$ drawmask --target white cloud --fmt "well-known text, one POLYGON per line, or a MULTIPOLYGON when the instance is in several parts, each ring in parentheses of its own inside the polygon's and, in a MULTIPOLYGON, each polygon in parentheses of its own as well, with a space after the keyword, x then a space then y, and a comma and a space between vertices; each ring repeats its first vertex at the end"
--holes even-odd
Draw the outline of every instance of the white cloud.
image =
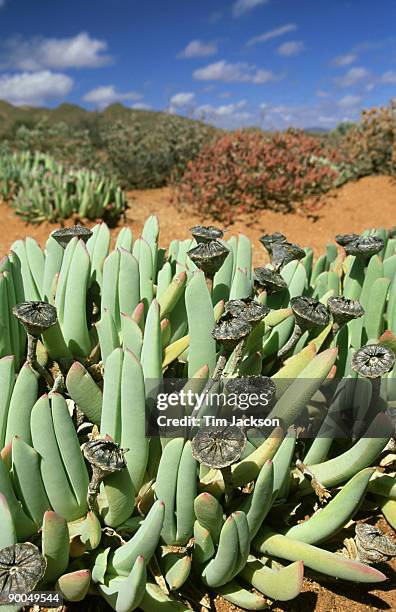
POLYGON ((244 110, 247 104, 247 100, 242 100, 238 102, 225 105, 215 106, 208 104, 202 105, 196 108, 193 115, 198 118, 212 123, 220 127, 228 128, 232 129, 247 124, 251 124, 255 117, 252 113, 244 110))
POLYGON ((233 16, 238 17, 247 12, 252 10, 258 6, 265 4, 270 0, 236 0, 232 7, 233 16))
POLYGON ((257 69, 257 67, 243 62, 234 63, 229 63, 224 60, 221 60, 194 71, 193 78, 197 80, 219 81, 226 82, 248 82, 256 84, 262 84, 275 79, 275 75, 270 71, 261 69, 257 69))
POLYGON ((381 80, 383 83, 392 84, 396 84, 396 71, 389 70, 382 75, 381 80))
POLYGON ((338 106, 342 108, 348 108, 357 106, 357 105, 361 102, 362 98, 361 96, 349 94, 345 96, 338 101, 338 106))
POLYGON ((304 45, 302 41, 290 41, 284 43, 277 48, 277 54, 284 56, 292 56, 296 55, 300 53, 304 50, 304 45))
POLYGON ((118 91, 113 84, 107 86, 100 86, 88 92, 83 96, 83 100, 86 102, 92 103, 95 107, 104 108, 116 102, 129 101, 138 101, 142 98, 142 94, 132 91, 123 93, 118 91))
POLYGON ((291 126, 301 128, 322 128, 329 129, 333 128, 339 123, 343 121, 349 120, 353 121, 359 119, 359 109, 354 107, 341 107, 337 105, 332 101, 324 101, 312 106, 290 106, 284 105, 272 106, 268 105, 263 108, 264 112, 261 113, 261 124, 264 129, 284 129, 291 126))
POLYGON ((286 34, 297 30, 297 25, 293 23, 290 23, 266 32, 260 35, 255 36, 248 40, 247 46, 251 46, 256 44, 263 43, 275 38, 282 36, 286 34))
POLYGON ((65 97, 71 90, 73 86, 73 79, 64 74, 51 72, 47 70, 31 73, 27 72, 14 74, 4 74, 0 76, 0 98, 8 101, 17 105, 22 105, 24 104, 34 106, 45 104, 46 100, 65 97))
POLYGON ((171 97, 170 101, 170 105, 173 107, 184 107, 194 102, 195 96, 195 94, 191 92, 179 92, 171 97))
POLYGON ((347 71, 345 75, 336 79, 336 82, 342 87, 348 87, 354 85, 363 79, 367 78, 370 73, 366 68, 362 67, 355 67, 347 71))
POLYGON ((209 56, 217 53, 217 46, 215 43, 209 42, 206 43, 202 41, 196 39, 191 41, 185 48, 185 49, 178 54, 177 57, 186 59, 209 56))
POLYGON ((27 40, 17 37, 12 38, 5 42, 6 56, 5 63, 8 68, 29 71, 34 71, 46 68, 63 69, 70 68, 99 67, 111 62, 111 57, 105 54, 108 44, 104 41, 93 38, 86 32, 82 32, 73 37, 65 38, 47 38, 37 37, 27 40))
POLYGON ((319 89, 315 92, 317 97, 321 98, 325 98, 329 97, 330 94, 327 91, 319 89))
POLYGON ((137 102, 131 105, 132 110, 133 109, 142 110, 152 110, 152 106, 143 102, 137 102))
POLYGON ((357 55, 353 53, 348 53, 350 54, 346 54, 338 56, 334 59, 333 64, 336 66, 340 66, 340 67, 349 65, 353 63, 357 58, 357 55))

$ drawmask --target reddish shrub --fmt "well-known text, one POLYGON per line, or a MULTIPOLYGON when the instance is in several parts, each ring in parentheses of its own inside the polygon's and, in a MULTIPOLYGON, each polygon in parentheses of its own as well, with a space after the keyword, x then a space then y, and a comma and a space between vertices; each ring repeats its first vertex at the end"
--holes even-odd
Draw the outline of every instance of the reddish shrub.
POLYGON ((337 162, 340 161, 335 151, 329 150, 316 138, 295 129, 267 137, 259 132, 237 132, 225 135, 216 141, 204 147, 195 159, 189 163, 186 171, 181 179, 173 187, 174 200, 181 206, 190 205, 200 213, 225 221, 230 221, 236 213, 252 211, 259 208, 270 208, 290 210, 307 195, 320 193, 329 189, 334 183, 338 176, 337 162))

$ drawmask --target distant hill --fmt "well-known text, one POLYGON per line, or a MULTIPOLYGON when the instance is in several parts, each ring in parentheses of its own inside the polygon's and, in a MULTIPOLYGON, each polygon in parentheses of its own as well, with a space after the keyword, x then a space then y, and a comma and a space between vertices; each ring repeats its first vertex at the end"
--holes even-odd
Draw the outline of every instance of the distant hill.
MULTIPOLYGON (((25 106, 16 106, 0 100, 0 138, 13 137, 17 128, 23 125, 31 129, 38 123, 43 121, 52 126, 63 122, 72 127, 88 128, 105 123, 110 124, 121 122, 125 125, 137 123, 144 128, 155 129, 156 124, 165 122, 170 116, 164 112, 135 109, 131 109, 119 103, 112 104, 102 111, 89 111, 77 105, 64 103, 53 109, 25 106)), ((203 122, 196 121, 177 115, 172 115, 172 121, 182 124, 190 124, 203 125, 203 122)))

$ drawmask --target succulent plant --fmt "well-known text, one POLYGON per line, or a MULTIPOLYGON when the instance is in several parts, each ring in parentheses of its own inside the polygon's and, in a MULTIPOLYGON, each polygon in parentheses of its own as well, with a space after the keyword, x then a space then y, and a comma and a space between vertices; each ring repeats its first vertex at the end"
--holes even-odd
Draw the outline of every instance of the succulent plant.
MULTIPOLYGON (((191 257, 191 239, 171 241, 166 256, 159 246, 159 226, 155 217, 149 217, 135 242, 128 227, 119 232, 114 249, 106 224, 95 225, 86 244, 73 237, 64 248, 50 235, 44 251, 30 238, 13 243, 10 254, 0 261, 0 586, 9 589, 10 566, 1 562, 5 550, 34 540, 37 570, 33 580, 60 592, 65 599, 88 605, 91 583, 112 609, 120 610, 186 609, 194 580, 198 587, 247 609, 262 607, 268 597, 285 601, 296 597, 302 588, 304 566, 332 577, 359 582, 381 582, 386 575, 371 566, 380 559, 372 555, 348 558, 333 552, 335 540, 367 499, 394 526, 395 476, 378 465, 395 429, 388 413, 395 403, 396 290, 395 245, 384 229, 376 232, 385 241, 375 257, 342 257, 333 243, 314 263, 312 254, 285 242, 271 241, 274 266, 252 270, 252 245, 246 236, 233 237, 224 245, 216 228, 193 228, 199 251, 215 253, 210 266, 197 269, 191 257), (178 392, 172 415, 180 424, 152 427, 164 398, 175 386, 178 392), (231 393, 247 404, 243 425, 233 423, 231 393), (348 407, 367 411, 364 432, 348 420, 348 407), (356 372, 372 381, 371 400, 356 380, 356 372), (167 593, 155 584, 160 570, 167 593), (222 397, 219 414, 214 414, 216 396, 222 397), (253 397, 260 396, 266 406, 254 406, 253 397), (330 313, 340 332, 332 335, 330 313), (330 496, 325 506, 320 509, 324 490, 330 496), (266 289, 254 298, 254 285, 266 289), (263 426, 253 424, 258 417, 266 418, 263 426), (61 372, 63 385, 54 384, 61 372)), ((369 534, 376 552, 394 554, 392 547, 377 534, 369 534)))
POLYGON ((54 222, 60 219, 66 219, 76 213, 80 216, 95 220, 100 217, 118 218, 126 207, 125 195, 114 178, 109 178, 91 170, 72 170, 57 162, 53 157, 37 152, 31 155, 29 151, 23 151, 0 157, 0 180, 4 185, 4 197, 9 200, 11 205, 24 220, 37 223, 47 220, 54 222))

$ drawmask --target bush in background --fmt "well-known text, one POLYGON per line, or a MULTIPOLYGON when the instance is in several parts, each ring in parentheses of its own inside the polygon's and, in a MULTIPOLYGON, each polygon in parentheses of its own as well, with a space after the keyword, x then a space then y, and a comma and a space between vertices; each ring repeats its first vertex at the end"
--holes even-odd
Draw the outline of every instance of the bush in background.
POLYGON ((323 193, 333 186, 345 180, 345 171, 336 152, 322 143, 318 138, 307 136, 304 132, 296 130, 289 130, 267 137, 258 132, 237 132, 225 135, 213 143, 206 145, 197 156, 195 160, 189 163, 187 170, 181 179, 175 182, 174 191, 174 200, 180 205, 190 205, 200 213, 214 217, 220 220, 230 221, 235 214, 266 208, 290 210, 306 196, 323 193))
POLYGON ((337 139, 337 145, 343 158, 350 163, 355 177, 370 175, 395 175, 396 171, 396 100, 387 107, 374 108, 362 112, 361 121, 351 127, 337 139))
POLYGON ((181 121, 179 117, 174 117, 170 115, 164 115, 158 118, 150 130, 143 124, 125 125, 119 122, 102 130, 102 137, 110 165, 116 174, 125 186, 135 188, 146 188, 159 187, 168 183, 171 176, 180 176, 186 168, 189 161, 193 159, 201 149, 203 145, 211 140, 217 131, 206 125, 188 121, 181 121))

